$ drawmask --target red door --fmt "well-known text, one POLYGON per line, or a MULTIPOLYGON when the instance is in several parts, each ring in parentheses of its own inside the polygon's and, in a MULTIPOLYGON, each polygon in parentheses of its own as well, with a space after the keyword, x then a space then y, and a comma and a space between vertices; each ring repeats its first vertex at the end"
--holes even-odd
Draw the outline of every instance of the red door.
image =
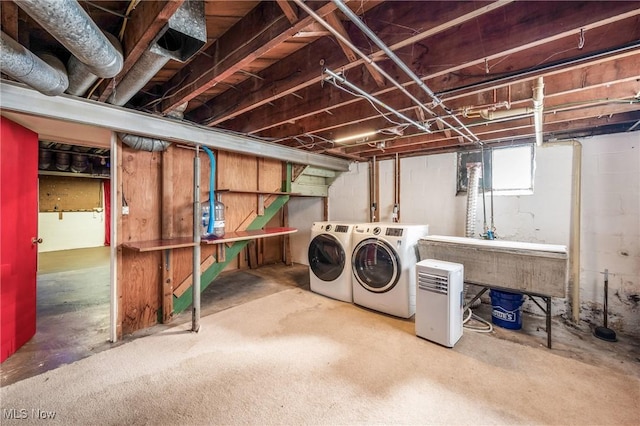
POLYGON ((38 202, 38 135, 31 131, 3 117, 0 117, 0 265, 1 269, 0 284, 0 362, 2 362, 34 336, 36 329, 36 298, 37 244, 33 241, 37 238, 38 202))

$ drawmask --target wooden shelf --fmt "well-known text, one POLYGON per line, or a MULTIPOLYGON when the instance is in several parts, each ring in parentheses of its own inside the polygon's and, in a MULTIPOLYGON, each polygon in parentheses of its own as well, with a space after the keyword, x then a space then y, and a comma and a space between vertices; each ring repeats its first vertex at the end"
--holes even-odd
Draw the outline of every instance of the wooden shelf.
POLYGON ((81 173, 65 172, 53 171, 43 170, 39 170, 38 173, 39 176, 58 176, 67 177, 82 178, 105 179, 110 179, 110 175, 97 174, 81 173))
MULTIPOLYGON (((289 234, 297 232, 297 228, 278 227, 255 230, 251 230, 232 232, 226 232, 223 238, 206 239, 202 239, 201 243, 209 245, 214 244, 222 244, 232 242, 257 239, 283 235, 289 234)), ((194 247, 195 245, 193 238, 176 238, 174 239, 141 241, 137 242, 131 242, 123 243, 122 247, 139 252, 146 252, 169 249, 179 248, 194 247)))
POLYGON ((247 194, 270 195, 292 195, 290 196, 301 195, 300 194, 288 192, 270 191, 248 190, 221 189, 219 189, 214 192, 219 193, 232 193, 247 194))
POLYGON ((222 244, 230 242, 242 241, 284 235, 297 232, 297 228, 277 227, 272 228, 268 228, 256 230, 251 230, 232 232, 226 232, 222 238, 205 239, 201 240, 203 244, 222 244))

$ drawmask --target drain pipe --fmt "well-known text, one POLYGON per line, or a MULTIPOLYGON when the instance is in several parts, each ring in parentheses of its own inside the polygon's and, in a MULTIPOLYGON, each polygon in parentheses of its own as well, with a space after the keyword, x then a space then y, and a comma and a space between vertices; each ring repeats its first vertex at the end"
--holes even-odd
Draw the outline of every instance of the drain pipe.
POLYGON ((109 78, 116 76, 123 68, 123 57, 110 42, 77 1, 26 0, 22 0, 16 3, 22 9, 91 70, 92 73, 100 77, 109 78))
POLYGON ((164 151, 170 146, 170 142, 163 140, 130 134, 118 133, 119 138, 126 144, 133 149, 147 151, 151 152, 156 151, 164 151))
POLYGON ((538 77, 536 86, 533 89, 534 118, 534 128, 536 143, 537 146, 541 146, 543 142, 543 127, 544 113, 543 109, 544 89, 543 77, 538 77))
POLYGON ((0 33, 0 62, 2 66, 2 72, 26 84, 44 94, 50 96, 56 96, 62 94, 67 88, 69 83, 64 65, 59 59, 52 55, 43 52, 40 58, 3 32, 0 33))

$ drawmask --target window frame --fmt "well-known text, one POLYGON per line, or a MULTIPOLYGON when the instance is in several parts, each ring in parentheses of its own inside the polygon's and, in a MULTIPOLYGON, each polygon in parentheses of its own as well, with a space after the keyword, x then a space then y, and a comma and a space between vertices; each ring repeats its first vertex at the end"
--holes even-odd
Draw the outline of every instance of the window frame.
POLYGON ((456 195, 467 194, 467 172, 466 163, 482 162, 482 158, 481 153, 484 153, 484 172, 478 189, 479 193, 492 193, 497 196, 518 195, 533 195, 534 192, 535 172, 536 146, 533 142, 507 145, 487 147, 483 149, 466 150, 457 152, 457 166, 456 195), (520 148, 526 146, 530 147, 530 188, 517 188, 493 190, 493 166, 494 160, 493 156, 494 150, 520 148), (491 183, 483 185, 483 181, 491 183))

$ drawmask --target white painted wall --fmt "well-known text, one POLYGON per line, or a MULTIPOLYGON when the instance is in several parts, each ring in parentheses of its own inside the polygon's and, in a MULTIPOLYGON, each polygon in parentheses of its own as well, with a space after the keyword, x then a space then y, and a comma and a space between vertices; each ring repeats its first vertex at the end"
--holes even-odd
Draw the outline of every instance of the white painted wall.
POLYGON ((64 212, 60 214, 55 212, 41 212, 38 216, 38 231, 39 237, 43 239, 43 243, 39 245, 38 252, 45 252, 63 250, 104 246, 105 224, 105 217, 104 210, 100 212, 64 212))
POLYGON ((349 171, 341 174, 334 182, 329 189, 329 207, 328 220, 356 222, 369 222, 369 191, 368 180, 369 168, 368 163, 351 163, 349 171))
MULTIPOLYGON (((610 269, 609 297, 610 327, 640 337, 640 149, 637 132, 583 139, 581 263, 581 320, 601 325, 603 292, 601 270, 610 269)), ((497 234, 501 239, 564 245, 570 245, 572 146, 567 143, 546 145, 537 149, 534 195, 494 196, 494 219, 497 234)), ((402 223, 429 223, 431 234, 464 236, 466 208, 466 195, 456 196, 456 153, 402 159, 400 163, 400 215, 402 223)), ((329 216, 331 220, 369 221, 368 164, 352 164, 349 172, 342 174, 331 187, 329 193, 329 216)), ((382 161, 379 166, 380 196, 379 214, 382 221, 390 221, 393 204, 393 161, 382 161)), ((554 299, 553 314, 557 315, 569 311, 567 300, 554 299)), ((478 199, 476 231, 483 232, 482 200, 478 199)), ((310 227, 314 219, 306 220, 302 213, 297 218, 300 229, 310 227)), ((487 221, 490 225, 490 200, 486 198, 487 221)), ((290 215, 299 214, 290 207, 290 215)))
POLYGON ((324 202, 322 198, 308 197, 292 197, 288 203, 289 215, 288 219, 290 227, 298 228, 297 232, 290 235, 290 242, 292 261, 301 264, 308 265, 308 245, 310 241, 310 234, 311 224, 316 221, 323 221, 323 216, 324 202))
POLYGON ((604 298, 604 277, 602 273, 606 267, 609 271, 609 295, 608 299, 609 327, 640 337, 640 138, 636 132, 596 137, 581 141, 583 146, 581 259, 581 317, 599 325, 603 322, 602 305, 604 298))

